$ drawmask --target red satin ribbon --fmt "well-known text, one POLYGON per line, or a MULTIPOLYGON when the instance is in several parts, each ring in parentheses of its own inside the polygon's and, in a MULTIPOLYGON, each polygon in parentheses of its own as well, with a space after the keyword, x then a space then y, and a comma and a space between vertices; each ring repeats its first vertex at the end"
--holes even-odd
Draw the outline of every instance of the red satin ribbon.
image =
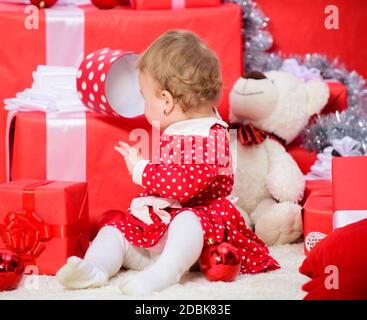
POLYGON ((64 225, 53 225, 45 223, 41 217, 35 211, 35 191, 38 187, 52 183, 54 181, 41 181, 23 187, 23 209, 11 211, 7 214, 4 220, 4 224, 0 226, 0 230, 2 235, 3 240, 7 248, 16 252, 25 262, 34 261, 43 251, 46 247, 45 242, 53 238, 65 238, 79 234, 88 228, 87 219, 83 219, 74 224, 64 225))
POLYGON ((238 138, 242 144, 248 146, 261 144, 263 142, 268 138, 272 139, 280 143, 284 146, 286 145, 286 141, 280 137, 273 133, 270 133, 264 130, 257 128, 251 123, 245 125, 238 123, 233 123, 228 127, 232 129, 237 129, 237 134, 238 138))

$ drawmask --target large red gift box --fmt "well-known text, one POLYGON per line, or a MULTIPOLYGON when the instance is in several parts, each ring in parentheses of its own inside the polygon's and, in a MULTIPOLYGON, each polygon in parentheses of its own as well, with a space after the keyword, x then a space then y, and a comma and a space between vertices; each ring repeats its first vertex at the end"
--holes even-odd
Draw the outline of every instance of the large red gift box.
POLYGON ((130 1, 132 8, 140 10, 163 9, 173 9, 194 8, 209 7, 218 6, 221 4, 221 0, 132 0, 130 1))
MULTIPOLYGON (((75 119, 68 119, 59 114, 58 119, 62 125, 57 129, 61 134, 60 142, 49 141, 52 137, 52 130, 55 125, 43 112, 18 112, 15 117, 13 141, 11 147, 11 179, 52 179, 56 176, 58 181, 64 175, 69 179, 75 180, 82 173, 88 183, 89 199, 90 237, 94 237, 97 231, 97 226, 102 214, 106 211, 114 209, 124 210, 128 208, 132 199, 142 191, 141 187, 133 183, 122 156, 114 150, 114 146, 121 140, 131 144, 135 144, 129 136, 134 128, 145 130, 146 136, 141 139, 148 139, 148 146, 152 145, 151 136, 151 128, 145 119, 141 117, 122 121, 116 118, 91 112, 81 113, 86 121, 74 124, 75 119), (68 140, 67 132, 72 126, 76 127, 76 137, 68 140), (76 160, 81 159, 85 161, 76 160)), ((142 156, 148 158, 150 154, 142 156)))
MULTIPOLYGON (((24 12, 24 6, 0 3, 0 29, 10 32, 0 32, 0 43, 7 43, 0 53, 1 68, 0 77, 0 101, 10 97, 14 97, 16 93, 30 87, 32 80, 32 72, 41 64, 71 66, 78 67, 83 55, 101 48, 107 47, 140 53, 155 39, 167 30, 174 28, 191 30, 199 35, 217 55, 221 63, 224 86, 223 96, 219 107, 219 111, 224 119, 228 119, 228 95, 231 88, 234 83, 242 73, 243 68, 242 47, 242 11, 239 5, 231 3, 226 3, 217 7, 203 8, 187 8, 179 12, 171 10, 136 10, 121 6, 108 10, 101 10, 92 5, 78 7, 60 6, 56 5, 51 8, 38 11, 38 25, 33 29, 26 29, 25 20, 28 16, 24 12)), ((0 107, 0 150, 5 150, 4 138, 5 134, 6 112, 0 107)), ((5 181, 5 157, 2 151, 0 157, 0 181, 5 181)))
POLYGON ((345 226, 346 225, 367 218, 367 157, 363 156, 359 156, 357 157, 334 157, 332 161, 333 196, 333 202, 334 216, 333 223, 334 229, 345 226))
POLYGON ((21 257, 26 266, 31 266, 28 270, 42 274, 54 275, 61 266, 65 264, 68 257, 72 255, 83 257, 89 244, 88 227, 88 205, 87 184, 83 183, 37 180, 18 180, 0 185, 0 246, 13 250, 21 257))

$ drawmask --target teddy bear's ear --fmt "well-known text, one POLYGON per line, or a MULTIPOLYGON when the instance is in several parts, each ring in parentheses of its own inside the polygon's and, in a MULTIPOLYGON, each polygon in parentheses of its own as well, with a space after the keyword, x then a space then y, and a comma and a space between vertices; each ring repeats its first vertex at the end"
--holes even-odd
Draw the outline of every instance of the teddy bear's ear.
POLYGON ((256 70, 253 70, 249 72, 242 77, 245 79, 249 79, 260 80, 265 79, 267 78, 264 73, 261 72, 256 70))
POLYGON ((306 85, 306 89, 308 93, 308 102, 307 111, 309 115, 310 116, 311 116, 318 113, 323 109, 327 102, 329 97, 329 88, 325 82, 318 80, 309 80, 306 85))

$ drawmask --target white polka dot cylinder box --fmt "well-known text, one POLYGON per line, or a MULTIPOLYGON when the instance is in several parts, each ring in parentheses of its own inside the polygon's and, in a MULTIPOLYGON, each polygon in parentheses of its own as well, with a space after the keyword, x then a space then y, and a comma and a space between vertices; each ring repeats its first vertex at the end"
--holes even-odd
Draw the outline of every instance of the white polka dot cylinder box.
POLYGON ((123 118, 134 118, 144 113, 144 102, 140 92, 138 78, 138 72, 136 66, 138 55, 132 51, 115 50, 108 48, 104 48, 87 54, 85 58, 80 65, 77 75, 77 88, 79 97, 86 107, 95 112, 123 118))

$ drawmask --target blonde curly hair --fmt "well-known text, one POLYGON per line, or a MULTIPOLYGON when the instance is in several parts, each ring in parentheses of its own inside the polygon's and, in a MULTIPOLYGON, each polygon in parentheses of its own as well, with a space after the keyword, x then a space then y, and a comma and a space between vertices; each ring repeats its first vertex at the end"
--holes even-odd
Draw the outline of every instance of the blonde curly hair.
POLYGON ((183 30, 172 30, 163 34, 152 43, 140 57, 138 63, 138 69, 142 72, 147 71, 157 82, 161 90, 168 90, 172 95, 175 102, 179 104, 184 112, 194 108, 203 103, 208 102, 217 103, 221 97, 222 83, 220 63, 214 52, 195 34, 191 32, 183 30))

